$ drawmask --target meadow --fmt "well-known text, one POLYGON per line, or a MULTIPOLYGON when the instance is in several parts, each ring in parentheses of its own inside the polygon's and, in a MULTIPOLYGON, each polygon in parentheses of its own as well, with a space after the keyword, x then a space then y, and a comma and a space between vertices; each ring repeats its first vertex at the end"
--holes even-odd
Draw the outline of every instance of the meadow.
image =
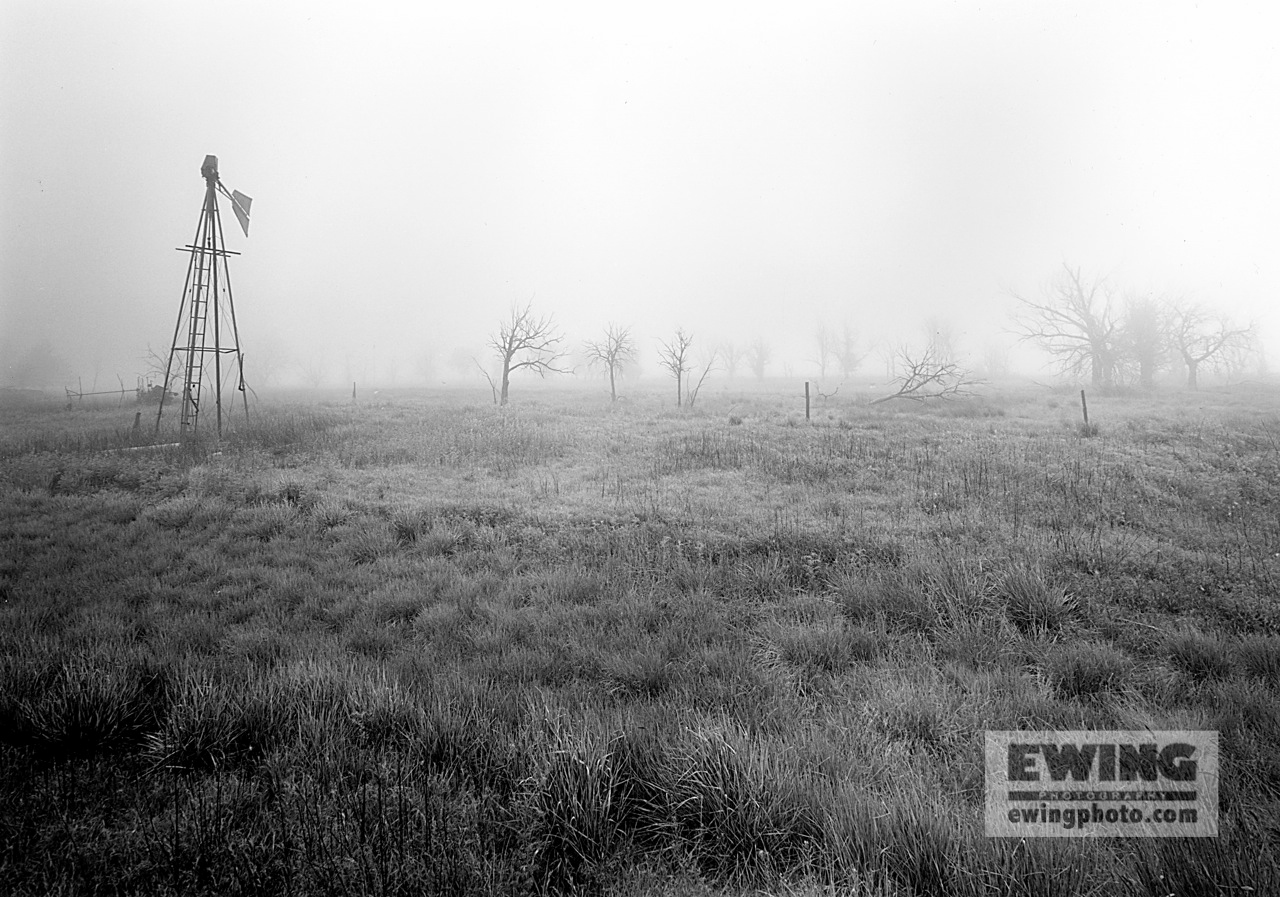
POLYGON ((504 410, 479 392, 384 392, 375 400, 265 401, 217 445, 205 438, 176 448, 136 448, 132 408, 0 407, 0 890, 10 894, 400 894, 451 893, 1026 895, 1280 893, 1280 386, 1090 396, 1091 430, 1081 428, 1078 392, 1015 383, 948 403, 871 405, 856 395, 817 402, 809 422, 792 388, 762 393, 728 384, 680 411, 665 393, 639 391, 613 407, 594 390, 517 390, 504 410), (983 836, 983 732, 1011 729, 1218 729, 1223 762, 1218 839, 990 839, 983 836))

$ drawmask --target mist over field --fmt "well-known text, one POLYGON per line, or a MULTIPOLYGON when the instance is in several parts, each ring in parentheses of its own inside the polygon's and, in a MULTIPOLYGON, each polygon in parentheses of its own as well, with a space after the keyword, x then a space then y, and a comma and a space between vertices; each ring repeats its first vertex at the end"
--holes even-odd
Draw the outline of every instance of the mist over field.
POLYGON ((935 897, 1280 894, 1280 308, 1279 59, 1267 10, 1182 3, 647 4, 633 11, 581 4, 10 2, 0 6, 0 894, 435 894, 935 897))
POLYGON ((187 259, 175 249, 190 240, 201 202, 200 160, 217 154, 225 183, 255 198, 251 238, 228 234, 248 382, 258 387, 350 383, 397 386, 484 382, 473 363, 503 315, 517 303, 554 315, 575 350, 613 321, 633 327, 642 372, 656 371, 658 343, 682 327, 706 346, 768 338, 771 378, 816 375, 815 330, 850 328, 868 358, 859 377, 885 380, 884 352, 943 328, 970 367, 1005 352, 1016 369, 1048 378, 1055 368, 1012 327, 1013 294, 1037 297, 1065 265, 1106 280, 1116 295, 1188 299, 1256 327, 1258 361, 1276 349, 1278 121, 1279 68, 1265 17, 1248 6, 943 4, 750 6, 652 4, 628 13, 571 4, 434 6, 228 3, 216 7, 15 2, 3 7, 0 266, 0 376, 8 387, 128 386, 170 347, 187 259))

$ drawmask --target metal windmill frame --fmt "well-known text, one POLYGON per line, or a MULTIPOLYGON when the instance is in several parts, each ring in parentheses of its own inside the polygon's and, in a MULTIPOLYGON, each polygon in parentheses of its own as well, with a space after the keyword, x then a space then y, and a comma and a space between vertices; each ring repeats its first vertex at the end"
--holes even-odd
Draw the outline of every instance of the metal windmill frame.
POLYGON ((201 404, 204 397, 205 368, 212 362, 213 383, 211 391, 215 406, 217 437, 221 439, 224 414, 222 399, 223 357, 230 355, 247 421, 248 408, 243 359, 241 350, 227 258, 240 253, 226 249, 218 204, 219 191, 231 201, 233 210, 247 238, 251 199, 237 191, 228 192, 220 181, 217 156, 207 155, 200 170, 207 186, 194 241, 177 251, 189 251, 190 257, 171 348, 168 359, 155 426, 158 434, 176 362, 182 373, 182 389, 176 396, 181 403, 180 438, 194 438, 199 430, 201 404))

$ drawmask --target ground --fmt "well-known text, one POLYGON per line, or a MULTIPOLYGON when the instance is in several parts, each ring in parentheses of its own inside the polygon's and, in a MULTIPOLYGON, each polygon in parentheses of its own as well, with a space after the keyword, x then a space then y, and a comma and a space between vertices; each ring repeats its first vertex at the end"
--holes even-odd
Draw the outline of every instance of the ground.
POLYGON ((382 893, 465 892, 997 894, 1280 892, 1280 388, 1257 385, 1203 391, 1090 395, 1090 430, 1079 424, 1079 391, 1010 383, 952 403, 871 405, 857 395, 818 402, 806 422, 801 389, 708 390, 692 411, 668 407, 666 391, 638 391, 613 406, 595 390, 527 390, 498 410, 481 393, 381 391, 375 400, 267 399, 225 433, 173 448, 140 448, 131 408, 72 409, 32 402, 0 410, 0 799, 0 889, 14 893, 382 893), (1223 758, 1219 839, 1009 840, 983 837, 983 734, 988 729, 1217 729, 1223 758))

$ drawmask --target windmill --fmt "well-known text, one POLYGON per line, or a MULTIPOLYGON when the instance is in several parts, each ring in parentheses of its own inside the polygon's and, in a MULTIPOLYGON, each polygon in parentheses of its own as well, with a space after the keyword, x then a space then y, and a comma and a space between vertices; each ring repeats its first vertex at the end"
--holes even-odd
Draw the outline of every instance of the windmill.
POLYGON ((228 192, 220 181, 217 156, 207 155, 200 170, 207 184, 194 242, 178 250, 189 252, 190 257, 172 345, 169 355, 155 428, 158 433, 170 383, 182 376, 180 437, 192 437, 198 432, 201 405, 205 397, 205 368, 212 366, 212 385, 209 391, 215 404, 217 435, 221 438, 223 418, 222 393, 224 355, 243 399, 246 418, 249 412, 227 258, 240 253, 226 249, 218 205, 218 193, 231 200, 232 209, 247 238, 251 198, 237 191, 228 192))

